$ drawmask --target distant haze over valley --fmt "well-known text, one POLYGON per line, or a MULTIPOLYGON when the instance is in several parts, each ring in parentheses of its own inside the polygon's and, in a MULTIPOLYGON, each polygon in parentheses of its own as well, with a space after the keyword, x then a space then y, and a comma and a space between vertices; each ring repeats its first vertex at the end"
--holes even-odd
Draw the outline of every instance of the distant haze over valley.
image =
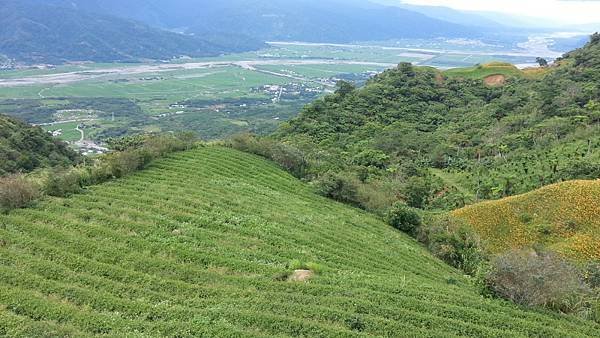
MULTIPOLYGON (((166 60, 182 56, 201 57, 262 49, 265 41, 291 41, 329 43, 350 43, 370 41, 390 41, 408 39, 463 39, 474 40, 489 45, 500 45, 506 49, 527 41, 531 34, 550 33, 567 29, 582 31, 588 36, 590 27, 580 26, 567 27, 563 26, 549 27, 528 24, 531 18, 458 10, 446 7, 407 5, 395 0, 354 0, 350 1, 334 0, 269 1, 233 0, 213 1, 195 0, 132 0, 128 1, 106 0, 0 0, 0 52, 5 60, 26 64, 45 63, 57 64, 72 61, 123 61, 166 60)), ((554 50, 560 53, 579 42, 571 37, 560 40, 554 50)))

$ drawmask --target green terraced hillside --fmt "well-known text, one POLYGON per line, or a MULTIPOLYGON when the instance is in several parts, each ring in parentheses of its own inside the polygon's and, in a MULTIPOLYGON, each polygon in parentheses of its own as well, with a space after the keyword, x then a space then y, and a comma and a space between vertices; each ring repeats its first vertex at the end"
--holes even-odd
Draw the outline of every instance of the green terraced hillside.
POLYGON ((482 298, 464 276, 433 257, 413 240, 366 213, 317 196, 306 186, 265 160, 228 149, 208 147, 171 156, 130 177, 91 188, 87 193, 66 199, 45 200, 36 207, 0 216, 0 336, 78 336, 99 335, 122 336, 294 336, 317 337, 394 336, 563 337, 594 336, 600 332, 600 325, 570 317, 522 309, 502 301, 482 298), (282 278, 295 260, 319 267, 319 273, 307 282, 290 282, 282 278))

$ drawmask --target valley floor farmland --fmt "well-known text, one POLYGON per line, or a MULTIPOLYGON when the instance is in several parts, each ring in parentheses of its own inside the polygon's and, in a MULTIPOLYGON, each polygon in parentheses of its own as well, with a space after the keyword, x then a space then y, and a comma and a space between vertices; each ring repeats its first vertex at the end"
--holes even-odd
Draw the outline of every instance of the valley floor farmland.
MULTIPOLYGON (((30 123, 68 122, 60 111, 81 109, 96 110, 94 119, 83 124, 86 140, 102 141, 109 137, 141 132, 193 130, 206 139, 223 138, 235 133, 246 131, 265 133, 273 131, 277 125, 293 116, 306 104, 335 89, 335 84, 341 79, 361 84, 375 74, 404 61, 443 68, 472 65, 493 60, 501 60, 517 63, 531 63, 535 58, 527 53, 501 52, 499 47, 479 47, 479 51, 461 42, 433 41, 404 41, 400 46, 315 44, 295 43, 272 43, 270 47, 260 51, 198 59, 182 59, 165 62, 130 64, 81 63, 58 66, 0 71, 0 112, 21 118, 30 123), (109 108, 98 104, 98 100, 117 99, 109 108), (71 103, 74 98, 87 101, 84 105, 71 103)), ((75 137, 69 134, 58 136, 73 142, 75 137)), ((60 128, 46 128, 58 135, 60 128)))
POLYGON ((87 193, 64 199, 49 199, 30 209, 15 211, 0 217, 0 335, 17 336, 165 335, 248 336, 275 336, 340 337, 373 336, 586 337, 596 336, 600 325, 572 317, 523 309, 505 302, 483 298, 462 274, 434 258, 413 240, 366 213, 315 195, 310 188, 265 160, 229 149, 208 147, 173 155, 130 177, 93 187, 87 193), (313 267, 317 274, 306 282, 291 282, 284 279, 299 264, 313 267))

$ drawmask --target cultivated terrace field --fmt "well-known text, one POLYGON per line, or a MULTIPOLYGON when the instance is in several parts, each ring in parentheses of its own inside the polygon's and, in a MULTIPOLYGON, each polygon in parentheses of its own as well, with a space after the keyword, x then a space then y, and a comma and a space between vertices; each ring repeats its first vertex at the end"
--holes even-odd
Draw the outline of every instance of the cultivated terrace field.
POLYGON ((270 336, 342 337, 371 336, 587 337, 598 336, 600 325, 573 317, 524 309, 503 301, 481 297, 474 285, 458 271, 439 261, 413 240, 367 213, 315 195, 312 189, 265 160, 230 149, 207 147, 172 155, 129 177, 90 188, 86 193, 67 198, 48 198, 32 208, 13 211, 0 217, 0 336, 201 336, 270 336), (287 280, 293 270, 305 267, 317 274, 303 282, 287 280))

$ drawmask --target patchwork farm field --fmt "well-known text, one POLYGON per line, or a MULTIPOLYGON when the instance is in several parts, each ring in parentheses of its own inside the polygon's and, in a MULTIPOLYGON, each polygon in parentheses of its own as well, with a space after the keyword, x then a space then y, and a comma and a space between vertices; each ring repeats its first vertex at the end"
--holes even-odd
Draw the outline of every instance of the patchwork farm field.
MULTIPOLYGON (((220 138, 242 131, 269 132, 275 129, 278 123, 292 116, 303 106, 317 97, 334 89, 336 81, 331 79, 351 75, 351 79, 366 80, 371 73, 384 69, 378 66, 357 65, 317 64, 298 73, 296 67, 284 64, 273 66, 274 70, 253 67, 219 61, 218 66, 211 63, 189 69, 175 65, 172 70, 160 69, 161 65, 148 66, 148 71, 131 66, 117 65, 111 70, 88 68, 71 73, 37 70, 21 71, 30 84, 21 85, 15 74, 5 77, 4 81, 13 81, 14 85, 0 87, 0 112, 21 118, 33 124, 67 121, 57 117, 59 111, 80 108, 69 103, 74 98, 86 102, 85 108, 96 110, 100 113, 94 121, 84 121, 95 126, 96 130, 85 135, 99 142, 110 137, 143 130, 152 130, 156 131, 193 130, 205 139, 220 138), (102 110, 97 99, 114 101, 110 110, 102 110), (135 114, 131 114, 131 105, 136 107, 135 114), (63 83, 52 83, 52 81, 66 81, 63 83)), ((64 66, 65 71, 72 71, 74 66, 64 66)))
MULTIPOLYGON (((108 138, 146 131, 166 132, 184 130, 194 131, 204 139, 220 139, 239 132, 270 133, 280 123, 296 115, 302 106, 334 90, 338 80, 347 80, 360 85, 375 74, 403 62, 446 68, 470 66, 494 60, 522 63, 532 62, 534 58, 523 51, 520 55, 502 55, 501 48, 475 48, 459 43, 439 41, 402 41, 395 44, 369 45, 306 44, 300 43, 271 43, 270 47, 258 51, 207 58, 189 59, 185 58, 164 62, 142 63, 80 63, 45 67, 0 71, 0 112, 23 119, 30 123, 67 122, 56 116, 58 110, 79 109, 68 103, 70 99, 86 100, 86 109, 98 110, 95 121, 79 121, 94 129, 86 131, 85 139, 101 142, 108 138), (98 100, 116 99, 110 110, 101 110, 98 100)), ((72 142, 75 136, 62 138, 72 142)))
POLYGON ((127 178, 92 187, 85 193, 68 198, 46 199, 33 208, 14 211, 0 218, 0 336, 202 336, 292 336, 325 337, 396 336, 561 337, 596 337, 600 326, 574 317, 523 309, 507 302, 483 298, 469 280, 458 271, 437 260, 415 241, 369 214, 315 195, 311 188, 263 159, 229 149, 207 147, 172 155, 127 178), (316 274, 305 282, 289 281, 288 277, 294 269, 309 268, 316 274))

